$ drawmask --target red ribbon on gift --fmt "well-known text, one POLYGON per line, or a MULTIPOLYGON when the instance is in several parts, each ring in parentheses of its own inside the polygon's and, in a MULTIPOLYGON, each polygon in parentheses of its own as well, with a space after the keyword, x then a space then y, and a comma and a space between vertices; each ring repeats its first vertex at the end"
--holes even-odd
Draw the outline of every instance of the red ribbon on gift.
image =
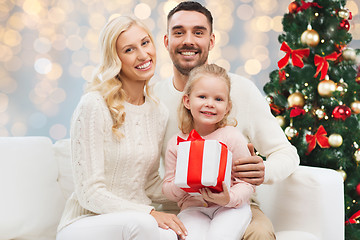
POLYGON ((188 138, 186 140, 178 136, 177 139, 177 145, 181 142, 187 141, 200 140, 204 140, 200 135, 194 128, 189 134, 188 138))
MULTIPOLYGON (((199 192, 199 189, 205 187, 201 184, 202 164, 204 145, 205 141, 195 129, 193 129, 186 140, 178 136, 177 139, 177 145, 181 142, 187 141, 191 141, 190 146, 189 157, 189 161, 188 166, 192 166, 188 168, 188 181, 187 183, 190 188, 180 188, 187 192, 199 192)), ((215 192, 223 192, 222 183, 225 179, 226 165, 227 161, 220 161, 218 175, 218 182, 216 186, 207 186, 215 192)), ((221 150, 220 159, 227 159, 227 147, 224 143, 220 142, 221 146, 221 150)))
POLYGON ((321 148, 330 148, 330 145, 328 141, 328 138, 326 137, 327 133, 322 124, 320 126, 315 134, 316 135, 311 135, 307 134, 306 137, 306 141, 309 143, 308 148, 308 153, 309 153, 316 147, 316 143, 318 143, 321 148))
POLYGON ((328 71, 329 65, 328 61, 335 61, 338 57, 340 54, 333 52, 333 53, 324 57, 318 56, 320 55, 315 55, 314 62, 315 62, 315 66, 317 66, 317 69, 315 74, 314 77, 317 77, 320 72, 321 72, 321 75, 320 80, 325 79, 325 75, 326 76, 328 71))
POLYGON ((278 67, 281 69, 285 67, 288 63, 291 55, 292 63, 293 65, 301 68, 305 65, 304 64, 302 59, 305 57, 308 57, 310 53, 310 49, 301 49, 293 50, 288 46, 286 42, 283 42, 280 49, 281 50, 287 53, 286 54, 279 62, 278 60, 278 67))
POLYGON ((290 113, 290 117, 296 117, 302 115, 304 115, 306 113, 305 110, 299 107, 295 107, 291 109, 290 113))
POLYGON ((301 1, 301 6, 296 9, 296 12, 300 12, 305 10, 311 7, 316 7, 321 8, 323 7, 318 4, 319 3, 310 2, 306 2, 302 0, 301 1))

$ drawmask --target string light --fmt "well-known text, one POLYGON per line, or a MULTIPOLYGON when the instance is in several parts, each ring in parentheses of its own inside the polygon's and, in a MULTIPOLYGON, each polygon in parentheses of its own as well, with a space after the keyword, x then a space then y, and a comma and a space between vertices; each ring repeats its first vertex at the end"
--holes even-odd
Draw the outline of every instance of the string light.
MULTIPOLYGON (((56 139, 68 136, 70 118, 87 81, 91 81, 92 73, 99 60, 98 37, 103 25, 111 18, 120 15, 134 15, 146 22, 156 39, 157 55, 157 69, 154 80, 172 76, 172 67, 167 51, 163 45, 163 36, 166 32, 166 14, 180 2, 176 0, 125 0, 119 1, 101 0, 77 1, 24 0, 22 1, 1 1, 0 24, 0 98, 7 100, 0 103, 0 118, 7 121, 0 121, 0 136, 39 135, 46 135, 56 139)), ((209 56, 209 62, 214 62, 231 71, 249 78, 261 89, 268 80, 269 69, 275 69, 279 43, 276 36, 282 32, 282 17, 287 8, 288 2, 275 0, 243 0, 239 1, 227 0, 216 1, 202 0, 201 3, 207 6, 214 16, 214 32, 216 36, 216 43, 209 56)), ((360 34, 355 32, 360 24, 358 15, 360 4, 353 0, 349 0, 347 7, 352 10, 353 18, 351 31, 353 42, 360 44, 360 34)))

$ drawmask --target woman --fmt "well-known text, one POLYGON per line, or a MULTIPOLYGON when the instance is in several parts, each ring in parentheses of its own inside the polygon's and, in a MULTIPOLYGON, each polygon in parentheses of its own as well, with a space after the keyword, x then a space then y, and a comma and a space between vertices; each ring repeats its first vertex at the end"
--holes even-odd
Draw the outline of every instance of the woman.
POLYGON ((129 17, 119 17, 112 20, 105 26, 100 35, 101 59, 97 72, 86 93, 81 99, 73 115, 71 126, 72 163, 74 177, 75 191, 68 200, 58 228, 57 240, 88 239, 116 240, 135 239, 177 239, 177 234, 184 239, 186 230, 178 218, 174 215, 156 211, 150 204, 152 200, 156 202, 167 201, 161 193, 161 180, 158 174, 159 156, 167 119, 167 112, 164 106, 154 101, 149 97, 148 82, 154 74, 156 61, 156 54, 153 39, 150 33, 142 23, 129 17))

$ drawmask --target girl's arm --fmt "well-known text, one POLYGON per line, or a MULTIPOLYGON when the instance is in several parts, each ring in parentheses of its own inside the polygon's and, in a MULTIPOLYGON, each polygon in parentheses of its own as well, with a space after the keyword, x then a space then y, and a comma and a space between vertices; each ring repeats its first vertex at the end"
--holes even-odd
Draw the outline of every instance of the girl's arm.
POLYGON ((165 174, 162 189, 163 192, 167 198, 178 203, 178 205, 182 210, 190 206, 204 206, 205 202, 198 196, 192 196, 174 184, 175 174, 176 168, 177 152, 176 135, 170 139, 168 144, 167 149, 165 156, 165 174))
POLYGON ((184 191, 179 187, 174 184, 175 175, 176 167, 177 156, 176 135, 169 140, 169 141, 165 155, 165 172, 164 179, 162 187, 162 191, 167 198, 178 203, 178 204, 181 208, 182 203, 185 201, 189 194, 184 191))

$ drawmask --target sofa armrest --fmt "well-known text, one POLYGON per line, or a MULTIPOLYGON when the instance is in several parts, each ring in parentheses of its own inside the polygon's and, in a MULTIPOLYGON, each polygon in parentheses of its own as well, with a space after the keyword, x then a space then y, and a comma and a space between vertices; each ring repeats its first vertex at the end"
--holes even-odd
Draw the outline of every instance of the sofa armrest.
POLYGON ((334 170, 323 168, 299 166, 293 174, 283 181, 272 185, 262 185, 256 189, 261 208, 264 212, 272 221, 276 232, 283 231, 302 231, 311 233, 320 239, 335 240, 339 240, 344 239, 344 205, 343 180, 341 175, 334 170))
POLYGON ((0 239, 27 240, 51 240, 55 239, 56 229, 62 213, 65 202, 57 181, 58 175, 58 167, 54 159, 51 139, 44 137, 37 137, 0 137, 0 150, 1 154, 0 163, 0 187, 1 191, 0 206, 0 239))

